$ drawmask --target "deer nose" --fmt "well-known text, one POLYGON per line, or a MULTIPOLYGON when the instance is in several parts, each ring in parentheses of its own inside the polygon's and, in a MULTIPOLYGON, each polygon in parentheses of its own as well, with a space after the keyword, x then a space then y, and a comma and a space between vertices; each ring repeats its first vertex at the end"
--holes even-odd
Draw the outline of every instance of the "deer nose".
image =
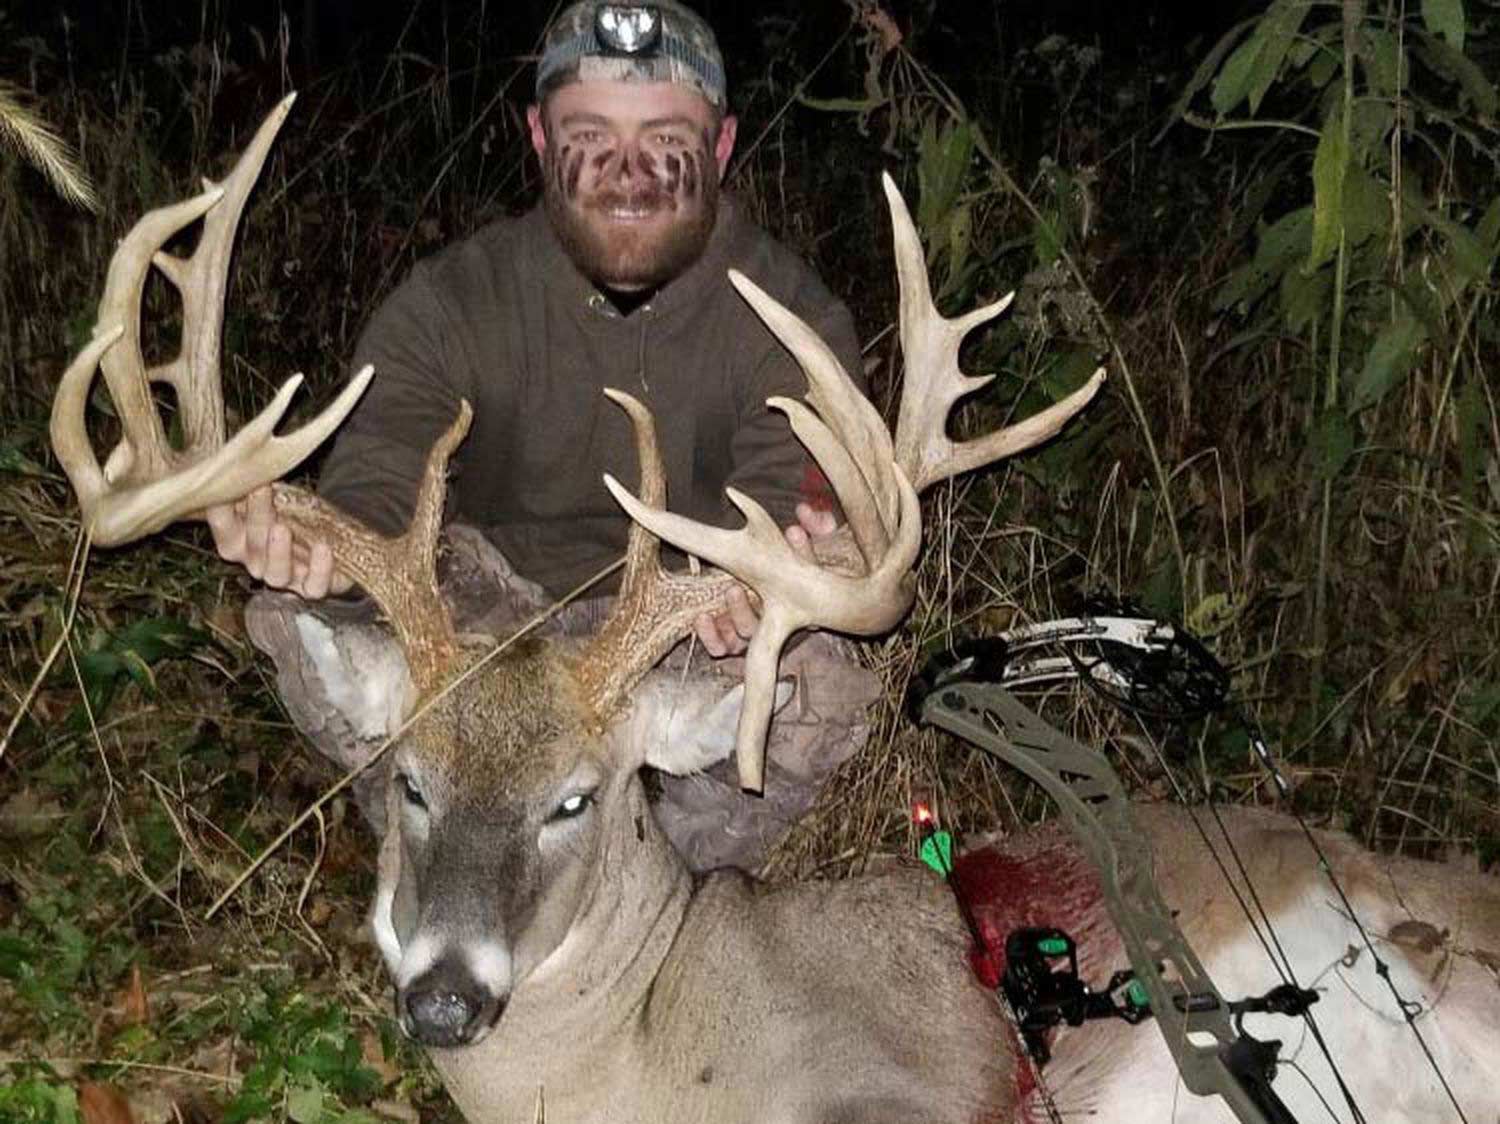
POLYGON ((398 998, 398 1012, 403 1029, 413 1038, 426 1046, 449 1047, 472 1045, 485 1036, 504 1009, 505 998, 494 996, 472 980, 444 979, 441 970, 434 970, 415 981, 398 998))

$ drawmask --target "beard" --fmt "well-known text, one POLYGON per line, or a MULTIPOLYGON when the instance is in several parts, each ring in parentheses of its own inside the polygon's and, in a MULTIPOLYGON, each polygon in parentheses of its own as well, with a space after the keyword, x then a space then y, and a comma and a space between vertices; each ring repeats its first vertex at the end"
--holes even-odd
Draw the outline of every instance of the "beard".
POLYGON ((630 188, 602 188, 586 195, 580 191, 570 200, 562 188, 564 177, 551 170, 544 177, 544 208, 563 248, 580 272, 596 285, 625 290, 658 287, 680 275, 703 255, 716 221, 719 184, 713 176, 704 176, 699 192, 689 197, 672 193, 651 182, 630 188), (624 221, 611 216, 621 209, 643 216, 624 221))

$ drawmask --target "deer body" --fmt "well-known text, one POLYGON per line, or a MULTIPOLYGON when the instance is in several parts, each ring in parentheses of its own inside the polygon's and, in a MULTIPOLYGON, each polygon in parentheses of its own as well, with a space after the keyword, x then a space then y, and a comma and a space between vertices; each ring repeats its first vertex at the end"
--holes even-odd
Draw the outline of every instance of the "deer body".
MULTIPOLYGON (((600 736, 558 726, 526 776, 511 751, 501 772, 484 748, 462 741, 466 728, 497 742, 496 729, 542 734, 520 708, 529 699, 555 720, 541 648, 450 697, 468 717, 419 722, 409 738, 433 725, 452 741, 420 752, 461 774, 464 789, 495 826, 486 838, 470 823, 455 828, 493 873, 468 868, 461 881, 430 877, 403 859, 399 808, 391 808, 380 885, 397 943, 384 948, 402 1007, 432 973, 462 991, 444 966, 484 960, 483 947, 501 944, 513 969, 497 1021, 470 1044, 430 1051, 451 1094, 472 1124, 531 1121, 540 1102, 549 1122, 953 1121, 1042 1122, 1041 1100, 1023 1093, 1015 1038, 994 996, 983 992, 966 963, 969 936, 944 885, 926 869, 898 865, 839 882, 764 886, 735 871, 694 880, 654 820, 637 770, 654 745, 691 755, 695 730, 722 720, 717 700, 695 700, 693 684, 658 676, 642 684, 627 715, 600 736), (557 798, 577 775, 600 778, 575 839, 550 845, 538 817, 507 802, 557 798), (551 883, 492 898, 481 888, 549 864, 550 849, 574 849, 575 876, 554 866, 551 883)), ((1404 995, 1424 1006, 1420 1025, 1472 1120, 1500 1115, 1487 1065, 1500 1037, 1500 886, 1494 878, 1433 863, 1376 857, 1342 835, 1320 833, 1320 840, 1404 995)), ((1228 808, 1224 821, 1301 983, 1321 992, 1314 1013, 1368 1119, 1439 1124, 1453 1113, 1299 830, 1281 814, 1228 808)), ((1106 1020, 1058 1031, 1044 1079, 1065 1118, 1219 1124, 1233 1119, 1221 1102, 1185 1093, 1157 1028, 1106 1020)), ((1137 807, 1138 826, 1151 838, 1161 890, 1227 997, 1261 995, 1280 981, 1184 808, 1137 807)), ((1024 924, 1060 925, 1079 940, 1083 978, 1097 984, 1126 962, 1123 947, 1079 853, 1050 827, 990 844, 1003 859, 1031 854, 1031 872, 980 905, 1002 933, 1024 924)), ((1276 1086, 1301 1121, 1320 1118, 1338 1086, 1297 1019, 1254 1014, 1246 1027, 1259 1038, 1277 1038, 1314 1084, 1287 1070, 1276 1086)), ((406 746, 395 755, 387 791, 397 800, 406 746)), ((478 995, 468 1007, 489 1013, 491 996, 478 995)), ((408 1026, 430 1041, 432 1027, 408 1026)), ((444 829, 435 815, 428 841, 444 829)))

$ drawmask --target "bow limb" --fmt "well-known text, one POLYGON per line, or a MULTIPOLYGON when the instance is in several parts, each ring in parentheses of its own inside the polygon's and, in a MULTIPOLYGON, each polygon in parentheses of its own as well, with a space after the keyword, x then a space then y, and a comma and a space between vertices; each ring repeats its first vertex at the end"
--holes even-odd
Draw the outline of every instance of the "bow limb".
POLYGON ((924 702, 922 717, 1020 769, 1051 795, 1099 874, 1107 908, 1120 933, 1135 977, 1145 987, 1153 1014, 1187 1089, 1200 1096, 1219 1095, 1242 1124, 1295 1124, 1294 1117, 1271 1089, 1267 1067, 1274 1068, 1274 1057, 1256 1053, 1260 1045, 1236 1032, 1226 1003, 1184 937, 1156 889, 1149 846, 1132 822, 1123 786, 1107 758, 1051 727, 1004 689, 991 683, 955 682, 933 689, 924 702))

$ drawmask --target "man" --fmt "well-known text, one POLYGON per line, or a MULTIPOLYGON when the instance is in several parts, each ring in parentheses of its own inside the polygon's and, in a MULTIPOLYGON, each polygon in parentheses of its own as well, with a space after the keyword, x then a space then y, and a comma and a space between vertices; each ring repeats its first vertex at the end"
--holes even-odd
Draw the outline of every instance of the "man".
MULTIPOLYGON (((859 353, 851 316, 812 273, 718 193, 735 142, 736 118, 726 114, 724 70, 708 25, 674 0, 639 6, 574 3, 549 29, 527 121, 543 171, 542 204, 520 220, 502 220, 421 265, 375 315, 356 348, 354 366, 374 363, 377 378, 335 444, 319 482, 322 495, 389 534, 404 529, 427 450, 465 397, 475 408, 474 428, 456 456, 449 519, 479 527, 521 573, 560 598, 621 556, 629 522, 599 482, 604 471, 633 481, 636 461, 628 420, 600 391, 614 385, 644 400, 658 419, 671 508, 693 518, 734 527, 740 519, 723 498, 726 484, 751 494, 786 525, 794 547, 834 529, 832 512, 807 503, 821 479, 783 418, 763 405, 771 394, 801 396, 806 381, 791 359, 727 283, 726 269, 737 266, 809 322, 859 380, 859 353)), ((323 543, 301 543, 272 516, 268 490, 209 514, 219 552, 271 586, 317 598, 349 588, 323 543)), ((720 615, 699 620, 699 638, 714 656, 742 652, 756 618, 741 590, 720 615)))
MULTIPOLYGON (((767 397, 803 395, 806 377, 726 280, 729 267, 737 267, 808 322, 859 381, 859 350, 850 314, 803 263, 752 223, 718 188, 734 147, 737 120, 726 113, 723 63, 710 28, 676 0, 629 6, 587 0, 565 8, 546 36, 528 123, 543 174, 543 200, 525 217, 497 222, 421 264, 376 313, 356 347, 354 365, 374 364, 375 380, 335 443, 319 482, 322 495, 388 534, 405 529, 428 451, 466 398, 475 408, 471 431, 453 459, 447 518, 479 529, 519 575, 561 599, 621 558, 630 523, 600 482, 606 471, 628 482, 639 478, 633 434, 626 415, 601 393, 615 386, 641 399, 655 413, 672 509, 697 520, 734 527, 743 521, 723 496, 731 484, 764 504, 799 551, 834 528, 834 514, 808 500, 822 493, 820 474, 767 397)), ((659 815, 690 863, 755 865, 771 842, 811 801, 822 778, 861 741, 872 676, 839 658, 835 643, 820 637, 797 657, 830 670, 771 740, 766 801, 748 800, 726 779, 669 783, 659 815)), ((298 542, 272 515, 268 489, 209 515, 219 552, 271 585, 314 599, 349 589, 324 544, 298 542)), ((715 657, 742 653, 758 621, 742 589, 721 610, 697 621, 702 647, 715 657)))

